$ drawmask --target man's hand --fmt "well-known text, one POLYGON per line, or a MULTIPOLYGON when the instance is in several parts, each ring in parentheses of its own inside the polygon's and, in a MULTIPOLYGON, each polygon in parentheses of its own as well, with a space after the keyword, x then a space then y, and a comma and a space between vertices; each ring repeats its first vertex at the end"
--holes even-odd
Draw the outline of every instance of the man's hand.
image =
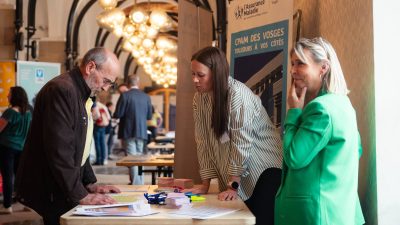
POLYGON ((101 194, 108 193, 119 193, 121 192, 117 187, 109 185, 102 185, 90 184, 86 186, 87 190, 91 193, 103 193, 101 194))
POLYGON ((103 194, 89 194, 84 198, 79 201, 80 206, 81 205, 100 205, 111 204, 115 204, 117 203, 114 199, 107 195, 103 194))
POLYGON ((218 194, 218 199, 222 201, 227 201, 236 200, 238 196, 237 193, 237 191, 231 189, 227 189, 227 190, 218 194))

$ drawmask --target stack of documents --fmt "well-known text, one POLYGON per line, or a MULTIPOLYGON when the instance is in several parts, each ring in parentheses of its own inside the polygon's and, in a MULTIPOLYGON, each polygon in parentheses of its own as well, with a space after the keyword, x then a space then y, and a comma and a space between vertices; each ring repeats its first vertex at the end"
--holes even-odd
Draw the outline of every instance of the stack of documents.
POLYGON ((132 217, 140 216, 144 216, 154 214, 158 212, 152 211, 150 205, 142 201, 136 201, 138 202, 121 204, 102 205, 88 206, 84 206, 78 207, 74 213, 74 215, 97 216, 134 216, 132 217))
POLYGON ((190 199, 183 193, 168 193, 167 197, 165 200, 166 205, 170 208, 178 208, 184 205, 189 205, 190 203, 190 199))

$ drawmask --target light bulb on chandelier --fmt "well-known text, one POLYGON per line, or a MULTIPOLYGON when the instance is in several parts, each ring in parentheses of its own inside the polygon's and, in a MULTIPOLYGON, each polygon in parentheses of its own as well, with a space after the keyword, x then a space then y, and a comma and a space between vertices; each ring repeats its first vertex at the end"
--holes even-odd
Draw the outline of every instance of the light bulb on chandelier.
POLYGON ((119 1, 116 0, 98 0, 99 5, 105 10, 109 10, 115 8, 117 6, 117 2, 119 1))
MULTIPOLYGON (((171 10, 171 5, 168 6, 163 3, 151 3, 148 1, 146 5, 142 2, 138 4, 134 0, 134 4, 129 8, 123 10, 116 8, 118 0, 97 0, 101 7, 105 10, 97 16, 97 21, 100 26, 108 30, 118 37, 123 37, 122 49, 130 53, 138 65, 143 66, 145 72, 154 80, 161 85, 176 85, 176 65, 177 61, 176 56, 176 41, 169 38, 170 34, 165 33, 174 28, 172 24, 174 23, 169 14, 165 10, 171 10), (124 12, 128 12, 126 16, 124 12)), ((175 7, 172 12, 177 12, 175 7)))

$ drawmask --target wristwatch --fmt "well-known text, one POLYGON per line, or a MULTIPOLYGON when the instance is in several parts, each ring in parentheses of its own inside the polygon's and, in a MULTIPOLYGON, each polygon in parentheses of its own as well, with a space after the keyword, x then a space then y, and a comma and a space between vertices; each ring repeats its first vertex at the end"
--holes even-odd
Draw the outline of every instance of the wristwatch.
POLYGON ((231 181, 228 183, 228 187, 236 191, 237 191, 239 187, 239 183, 236 181, 231 181))

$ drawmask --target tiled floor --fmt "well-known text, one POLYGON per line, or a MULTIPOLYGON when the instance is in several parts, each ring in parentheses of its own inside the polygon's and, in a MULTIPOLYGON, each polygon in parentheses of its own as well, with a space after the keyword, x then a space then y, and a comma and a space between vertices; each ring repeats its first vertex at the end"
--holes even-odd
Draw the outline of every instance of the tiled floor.
MULTIPOLYGON (((93 166, 97 178, 99 183, 106 184, 128 184, 129 182, 128 169, 124 167, 118 167, 114 165, 119 157, 115 157, 115 160, 109 160, 107 165, 101 166, 93 166)), ((0 225, 42 225, 43 223, 41 217, 33 211, 26 208, 22 205, 18 203, 12 205, 13 209, 13 213, 0 215, 0 225)), ((145 174, 145 184, 151 184, 151 174, 145 174)), ((2 201, 2 195, 0 198, 2 201)))

